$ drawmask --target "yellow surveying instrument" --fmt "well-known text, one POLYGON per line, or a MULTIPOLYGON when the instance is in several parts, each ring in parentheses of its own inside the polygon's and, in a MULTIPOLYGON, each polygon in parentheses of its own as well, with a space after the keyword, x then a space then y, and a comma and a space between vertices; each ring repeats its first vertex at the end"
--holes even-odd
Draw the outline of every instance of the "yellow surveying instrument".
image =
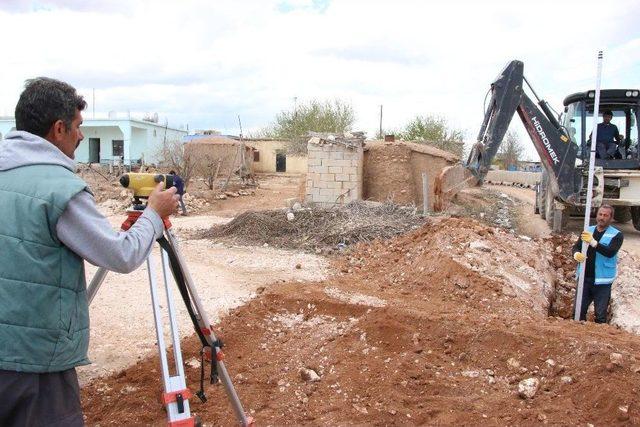
MULTIPOLYGON (((200 425, 200 421, 191 415, 189 400, 194 395, 187 387, 183 363, 175 308, 171 292, 169 270, 173 277, 201 343, 200 390, 194 394, 203 402, 207 400, 204 390, 204 367, 205 359, 211 362, 210 380, 212 384, 221 381, 237 418, 242 426, 253 426, 254 420, 246 415, 223 362, 222 341, 216 337, 195 288, 193 280, 187 269, 168 218, 163 218, 164 234, 157 241, 160 247, 160 253, 175 366, 174 375, 170 373, 165 342, 156 282, 155 265, 150 253, 146 260, 161 368, 164 389, 160 400, 166 409, 168 425, 172 427, 190 427, 200 425)), ((127 217, 120 228, 124 231, 128 230, 137 220, 146 206, 140 199, 147 199, 159 182, 165 182, 165 189, 173 186, 173 175, 130 173, 122 176, 119 180, 123 186, 133 191, 133 207, 127 211, 127 217)), ((88 287, 87 296, 90 305, 108 272, 106 268, 99 268, 88 287)))
POLYGON ((147 199, 151 193, 160 182, 165 182, 164 189, 167 189, 173 186, 173 180, 174 176, 169 174, 136 173, 127 173, 120 177, 119 181, 123 187, 133 191, 134 202, 134 206, 142 204, 140 199, 147 199))

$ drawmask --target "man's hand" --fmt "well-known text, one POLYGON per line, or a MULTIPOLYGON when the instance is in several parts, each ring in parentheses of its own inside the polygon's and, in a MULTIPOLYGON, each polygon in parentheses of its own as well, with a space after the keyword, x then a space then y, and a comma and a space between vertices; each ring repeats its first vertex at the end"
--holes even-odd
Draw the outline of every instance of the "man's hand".
POLYGON ((590 246, 595 248, 598 244, 598 243, 593 237, 592 233, 591 233, 587 231, 583 231, 581 234, 581 240, 589 244, 590 246))
POLYGON ((574 260, 575 260, 580 263, 582 263, 586 260, 586 256, 580 252, 575 252, 573 256, 574 260))
POLYGON ((177 189, 173 187, 163 191, 164 186, 164 182, 160 182, 149 196, 147 206, 151 208, 159 214, 161 218, 165 218, 172 214, 177 212, 179 197, 176 193, 177 189))

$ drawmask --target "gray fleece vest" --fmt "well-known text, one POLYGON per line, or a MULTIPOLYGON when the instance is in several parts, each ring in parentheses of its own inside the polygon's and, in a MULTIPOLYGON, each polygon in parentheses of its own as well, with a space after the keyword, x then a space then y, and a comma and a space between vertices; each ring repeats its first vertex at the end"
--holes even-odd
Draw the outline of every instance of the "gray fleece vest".
POLYGON ((76 366, 88 364, 87 353, 89 338, 89 321, 83 260, 59 241, 56 235, 56 223, 71 199, 86 188, 86 184, 72 172, 62 166, 48 165, 31 165, 0 172, 0 205, 2 209, 0 224, 0 369, 16 371, 41 373, 62 371, 76 366))

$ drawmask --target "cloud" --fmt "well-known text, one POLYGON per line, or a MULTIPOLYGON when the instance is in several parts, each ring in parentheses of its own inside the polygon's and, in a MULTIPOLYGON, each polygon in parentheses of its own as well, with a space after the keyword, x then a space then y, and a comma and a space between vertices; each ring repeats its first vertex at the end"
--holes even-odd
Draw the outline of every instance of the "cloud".
POLYGON ((281 13, 285 14, 296 11, 323 13, 327 10, 330 4, 331 0, 287 0, 279 2, 276 6, 276 10, 281 13))
POLYGON ((0 4, 0 10, 12 12, 25 12, 52 11, 60 9, 65 9, 77 11, 92 12, 103 12, 112 13, 114 12, 123 13, 131 9, 127 7, 127 2, 120 0, 94 0, 90 1, 80 0, 3 0, 0 4))
MULTIPOLYGON (((387 2, 357 0, 341 2, 302 0, 247 0, 243 2, 196 0, 81 1, 77 0, 3 1, 0 6, 0 38, 6 41, 3 46, 3 77, 0 81, 0 114, 11 114, 26 78, 47 74, 71 82, 86 96, 95 88, 97 111, 156 111, 172 124, 189 123, 190 128, 219 128, 237 132, 237 115, 241 116, 245 129, 259 129, 269 124, 280 110, 292 108, 294 96, 301 102, 311 99, 340 99, 353 103, 357 116, 356 127, 373 135, 378 128, 379 106, 384 105, 384 128, 399 128, 417 114, 438 114, 447 118, 452 126, 465 130, 469 141, 474 140, 483 117, 483 98, 490 84, 510 59, 523 59, 527 76, 538 92, 558 110, 565 95, 593 87, 595 80, 595 56, 598 49, 605 49, 604 84, 609 87, 638 85, 635 79, 640 67, 640 30, 630 23, 640 14, 640 5, 630 0, 612 1, 602 8, 600 2, 505 2, 500 0, 431 2, 403 0, 387 2)), ((511 124, 518 130, 532 157, 538 157, 517 119, 511 124)))
POLYGON ((425 65, 429 63, 427 56, 420 52, 410 52, 402 48, 391 46, 386 46, 384 41, 377 41, 366 45, 346 47, 335 47, 319 49, 312 53, 321 56, 328 56, 348 61, 360 61, 376 63, 387 63, 410 66, 421 65, 425 65))

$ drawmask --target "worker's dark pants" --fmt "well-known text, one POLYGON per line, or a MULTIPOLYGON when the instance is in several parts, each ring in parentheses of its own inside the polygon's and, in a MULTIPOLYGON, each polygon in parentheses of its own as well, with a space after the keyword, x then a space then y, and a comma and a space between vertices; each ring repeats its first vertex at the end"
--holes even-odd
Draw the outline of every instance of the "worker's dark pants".
POLYGON ((182 215, 187 215, 187 210, 185 204, 183 200, 183 194, 179 194, 179 202, 181 206, 182 211, 182 215))
POLYGON ((0 426, 51 426, 62 427, 70 426, 75 427, 84 425, 82 409, 80 401, 80 389, 75 368, 60 372, 39 374, 0 370, 0 426))
POLYGON ((596 149, 598 156, 602 159, 609 159, 614 157, 618 149, 618 145, 614 143, 596 142, 596 149))
POLYGON ((585 278, 584 283, 580 316, 580 320, 586 320, 586 316, 589 306, 592 302, 594 303, 595 319, 596 323, 607 323, 607 313, 611 292, 611 284, 607 285, 594 285, 594 278, 585 278))

